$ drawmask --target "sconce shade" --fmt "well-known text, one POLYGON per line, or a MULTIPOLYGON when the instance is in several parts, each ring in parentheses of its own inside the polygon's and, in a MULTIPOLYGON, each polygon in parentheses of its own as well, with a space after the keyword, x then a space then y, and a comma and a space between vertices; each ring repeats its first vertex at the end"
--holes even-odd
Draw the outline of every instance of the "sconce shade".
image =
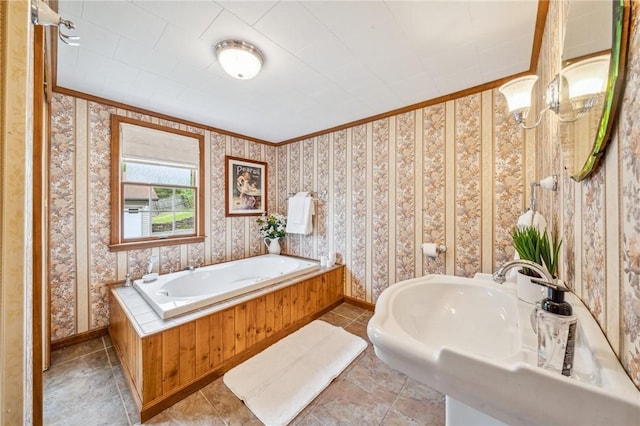
POLYGON ((504 95, 507 101, 509 112, 517 111, 530 108, 532 101, 532 89, 538 78, 537 74, 518 78, 510 81, 501 86, 498 90, 504 95))
POLYGON ((216 44, 215 49, 216 55, 223 69, 230 75, 239 79, 250 79, 256 76, 261 69, 263 62, 263 55, 256 47, 246 42, 235 40, 225 40, 216 44))
POLYGON ((558 119, 563 122, 573 122, 580 118, 602 99, 607 86, 610 54, 585 59, 563 68, 560 75, 556 75, 548 84, 545 97, 547 106, 542 110, 534 124, 526 125, 526 119, 532 104, 532 89, 538 78, 536 75, 521 77, 508 82, 498 89, 505 97, 507 101, 509 112, 513 115, 514 121, 524 129, 530 129, 539 125, 544 112, 549 109, 558 115, 558 119), (564 99, 569 101, 571 112, 570 116, 561 113, 561 94, 565 94, 564 99), (566 82, 567 89, 561 90, 561 81, 566 82))
POLYGON ((43 0, 32 1, 31 7, 32 9, 32 22, 37 25, 50 26, 58 26, 60 22, 60 16, 49 7, 43 0))
POLYGON ((75 25, 72 21, 63 19, 55 12, 42 0, 31 0, 31 21, 34 25, 49 26, 54 26, 58 27, 58 38, 64 43, 70 46, 77 46, 81 45, 77 41, 81 38, 78 36, 73 36, 61 31, 63 26, 70 30, 75 30, 75 25))
POLYGON ((583 97, 605 92, 606 88, 610 55, 602 55, 577 62, 566 67, 561 71, 562 75, 566 78, 569 90, 569 100, 577 99, 583 97))

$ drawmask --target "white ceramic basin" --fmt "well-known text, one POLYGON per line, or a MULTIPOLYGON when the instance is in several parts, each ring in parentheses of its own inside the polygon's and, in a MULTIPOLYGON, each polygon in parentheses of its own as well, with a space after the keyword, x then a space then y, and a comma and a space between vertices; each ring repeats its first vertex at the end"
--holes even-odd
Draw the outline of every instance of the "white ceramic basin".
POLYGON ((414 281, 405 285, 405 290, 397 293, 391 302, 398 323, 404 332, 424 345, 435 350, 446 347, 469 351, 488 357, 505 357, 513 354, 519 350, 520 344, 517 331, 518 317, 517 303, 509 294, 500 289, 459 282, 455 283, 433 282, 426 287, 421 281, 414 281))
POLYGON ((571 425, 640 425, 640 393, 623 370, 600 329, 582 303, 572 294, 567 294, 567 300, 571 303, 578 318, 578 329, 574 374, 571 378, 537 367, 536 336, 531 328, 529 316, 534 306, 518 300, 512 284, 499 285, 488 279, 476 278, 472 279, 441 275, 432 275, 398 283, 385 290, 378 300, 375 313, 368 325, 368 333, 378 357, 392 367, 474 408, 509 424, 528 425, 554 424, 571 425))

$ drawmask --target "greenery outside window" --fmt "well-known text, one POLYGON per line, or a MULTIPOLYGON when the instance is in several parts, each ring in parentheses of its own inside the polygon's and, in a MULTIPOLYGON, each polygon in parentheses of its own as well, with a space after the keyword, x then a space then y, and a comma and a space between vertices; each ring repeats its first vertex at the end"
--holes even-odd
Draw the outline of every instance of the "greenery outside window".
POLYGON ((112 166, 112 239, 110 247, 114 251, 203 241, 203 154, 204 138, 200 135, 164 127, 124 117, 112 115, 112 152, 114 160, 112 166))

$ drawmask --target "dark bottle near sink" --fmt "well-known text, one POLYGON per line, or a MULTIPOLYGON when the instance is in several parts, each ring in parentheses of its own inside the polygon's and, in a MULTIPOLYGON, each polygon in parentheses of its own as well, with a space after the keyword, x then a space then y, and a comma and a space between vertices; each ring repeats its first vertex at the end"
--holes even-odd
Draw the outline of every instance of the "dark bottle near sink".
POLYGON ((559 372, 566 376, 571 376, 573 369, 577 319, 573 314, 573 310, 570 304, 564 300, 564 293, 566 289, 559 287, 553 288, 548 285, 548 297, 542 300, 536 314, 536 320, 538 340, 538 366, 547 369, 559 372))

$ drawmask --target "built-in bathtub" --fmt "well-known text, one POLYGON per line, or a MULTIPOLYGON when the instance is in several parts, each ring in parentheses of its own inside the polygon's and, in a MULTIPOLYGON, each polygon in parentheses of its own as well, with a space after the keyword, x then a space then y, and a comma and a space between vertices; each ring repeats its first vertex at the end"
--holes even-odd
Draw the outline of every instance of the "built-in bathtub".
MULTIPOLYGON (((318 262, 311 261, 317 268, 305 273, 299 269, 279 281, 268 284, 261 288, 250 290, 245 286, 243 293, 235 296, 225 295, 226 299, 168 319, 162 319, 141 294, 132 287, 117 285, 111 289, 109 334, 143 422, 219 377, 225 372, 342 303, 344 299, 345 266, 341 265, 317 269, 318 262)), ((199 277, 198 272, 205 272, 209 266, 194 270, 161 276, 154 285, 162 285, 170 275, 173 279, 184 276, 199 277)), ((284 262, 300 259, 287 256, 275 256, 284 262)), ((178 297, 197 298, 202 295, 182 293, 178 297)), ((152 283, 144 283, 147 289, 153 288, 152 283)), ((245 263, 242 269, 250 271, 245 263)))
POLYGON ((166 319, 183 314, 226 300, 236 296, 257 290, 319 269, 319 262, 312 260, 269 254, 258 256, 160 276, 155 281, 145 282, 141 279, 134 282, 134 286, 151 307, 162 319, 166 319))

